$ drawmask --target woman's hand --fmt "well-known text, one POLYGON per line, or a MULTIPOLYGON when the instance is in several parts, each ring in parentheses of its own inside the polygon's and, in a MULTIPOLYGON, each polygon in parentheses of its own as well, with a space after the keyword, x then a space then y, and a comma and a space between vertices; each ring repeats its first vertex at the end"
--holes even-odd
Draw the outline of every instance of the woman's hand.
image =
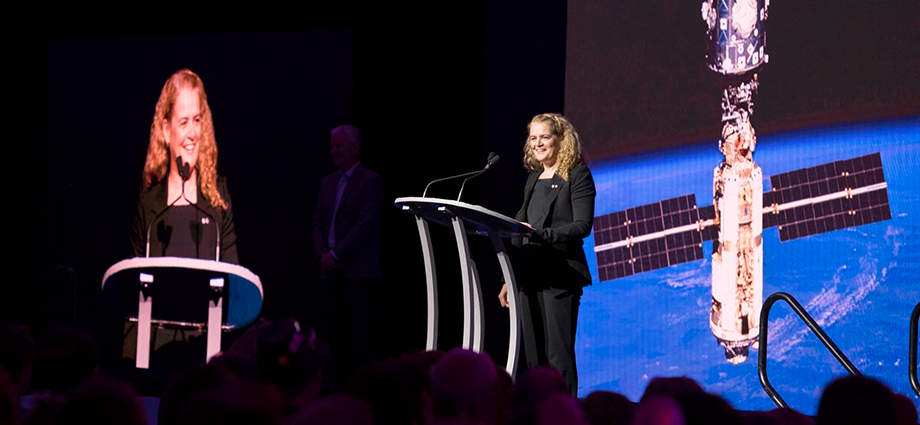
POLYGON ((508 308, 510 305, 508 297, 507 286, 508 285, 504 284, 503 285, 500 292, 498 296, 500 303, 502 307, 508 308))

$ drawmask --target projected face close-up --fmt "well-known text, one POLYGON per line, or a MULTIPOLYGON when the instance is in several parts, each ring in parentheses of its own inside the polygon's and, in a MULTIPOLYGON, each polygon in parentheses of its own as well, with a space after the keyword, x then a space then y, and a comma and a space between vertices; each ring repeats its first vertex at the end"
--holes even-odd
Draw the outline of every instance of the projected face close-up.
POLYGON ((201 125, 200 100, 198 91, 185 88, 178 92, 176 101, 170 118, 163 123, 163 132, 170 151, 170 160, 173 160, 180 155, 184 162, 188 163, 191 170, 194 170, 197 162, 200 145, 201 125))

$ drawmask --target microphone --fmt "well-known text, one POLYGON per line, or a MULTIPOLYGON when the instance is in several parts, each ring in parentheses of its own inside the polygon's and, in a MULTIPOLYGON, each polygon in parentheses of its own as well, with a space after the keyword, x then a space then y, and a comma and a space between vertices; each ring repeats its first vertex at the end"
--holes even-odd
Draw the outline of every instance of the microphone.
POLYGON ((220 230, 217 226, 217 222, 212 215, 197 205, 197 203, 191 203, 185 195, 185 184, 190 178, 191 173, 190 164, 183 161, 181 155, 176 157, 176 164, 177 170, 182 180, 182 186, 181 196, 171 203, 154 217, 148 225, 147 229, 146 246, 146 257, 150 257, 150 234, 153 224, 181 199, 185 199, 188 203, 196 208, 200 212, 207 216, 210 222, 214 225, 216 232, 216 248, 215 261, 220 261, 221 234, 220 230))
POLYGON ((486 171, 500 159, 500 156, 494 152, 490 152, 487 159, 487 163, 485 167, 480 171, 466 178, 462 183, 460 191, 458 195, 457 201, 460 201, 466 183, 470 180, 482 174, 486 171))
POLYGON ((212 215, 197 205, 197 203, 192 203, 185 195, 185 182, 189 180, 191 172, 190 165, 188 162, 183 161, 181 155, 176 157, 177 169, 183 181, 182 188, 181 197, 187 201, 191 205, 195 207, 198 211, 207 216, 210 222, 214 225, 216 232, 216 246, 215 261, 220 261, 220 249, 221 237, 220 230, 217 226, 217 222, 212 215))
MULTIPOLYGON (((190 176, 190 164, 183 161, 181 155, 176 157, 177 170, 183 182, 189 181, 190 176)), ((183 186, 183 196, 184 194, 184 184, 183 186)))
POLYGON ((155 223, 171 208, 183 197, 180 197, 171 203, 167 205, 164 209, 157 213, 147 226, 146 237, 146 246, 145 257, 150 257, 150 237, 152 228, 155 223))
POLYGON ((490 152, 490 153, 487 159, 487 164, 485 168, 487 170, 493 165, 500 160, 500 156, 494 152, 490 152))
POLYGON ((150 236, 153 225, 156 222, 171 208, 181 199, 186 199, 184 193, 185 182, 190 178, 190 168, 189 164, 183 162, 181 155, 176 157, 176 168, 183 182, 181 196, 171 203, 167 205, 164 209, 157 213, 147 226, 146 239, 146 257, 150 257, 150 236))
MULTIPOLYGON (((487 171, 491 165, 498 161, 499 156, 492 151, 488 156, 487 163, 484 169, 453 176, 437 179, 432 181, 426 185, 425 189, 422 196, 425 197, 430 186, 434 183, 458 178, 476 175, 483 173, 486 169, 487 171)), ((462 186, 461 188, 461 196, 462 194, 462 186)))

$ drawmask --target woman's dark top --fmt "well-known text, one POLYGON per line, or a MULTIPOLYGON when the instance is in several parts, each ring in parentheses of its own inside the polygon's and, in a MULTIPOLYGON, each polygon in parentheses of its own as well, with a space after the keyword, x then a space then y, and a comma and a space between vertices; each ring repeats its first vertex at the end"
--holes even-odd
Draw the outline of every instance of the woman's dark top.
POLYGON ((551 179, 539 180, 540 170, 534 171, 529 175, 524 192, 524 202, 515 219, 530 223, 536 230, 531 238, 516 238, 512 243, 520 249, 516 256, 516 274, 519 278, 521 288, 528 289, 561 288, 580 288, 590 284, 591 278, 583 248, 583 239, 589 235, 593 226, 594 204, 596 192, 592 175, 586 165, 578 165, 570 171, 568 181, 555 174, 551 179))
MULTIPOLYGON (((153 227, 150 231, 150 256, 169 256, 208 259, 215 260, 216 248, 216 232, 220 230, 221 240, 220 261, 238 264, 238 258, 231 200, 226 187, 226 179, 218 177, 217 183, 218 191, 229 207, 225 210, 213 207, 206 201, 199 186, 198 194, 198 206, 212 216, 214 221, 192 205, 174 206, 153 223, 153 227)), ((161 210, 166 209, 167 186, 165 181, 141 192, 138 202, 138 211, 134 221, 132 243, 135 257, 145 257, 146 249, 147 228, 161 210)))
POLYGON ((549 199, 549 194, 552 188, 552 183, 551 179, 538 179, 533 188, 531 199, 528 206, 527 213, 527 223, 544 221, 546 213, 546 204, 549 199))

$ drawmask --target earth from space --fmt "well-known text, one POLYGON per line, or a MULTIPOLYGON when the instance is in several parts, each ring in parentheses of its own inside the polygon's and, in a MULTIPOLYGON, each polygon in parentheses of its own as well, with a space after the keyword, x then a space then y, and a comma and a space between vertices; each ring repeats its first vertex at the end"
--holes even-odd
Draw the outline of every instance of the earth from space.
MULTIPOLYGON (((793 294, 863 375, 877 378, 897 392, 919 402, 909 384, 909 322, 912 310, 920 300, 920 123, 920 117, 758 135, 754 160, 763 170, 765 191, 770 189, 770 175, 879 152, 886 178, 892 219, 780 243, 776 227, 763 230, 764 278, 763 298, 780 291, 793 294)), ((740 410, 767 410, 777 407, 762 388, 758 378, 756 349, 740 366, 728 363, 708 326, 711 294, 711 241, 703 244, 704 259, 614 280, 597 282, 593 235, 587 239, 585 248, 594 277, 593 285, 586 288, 579 312, 576 346, 580 398, 600 389, 618 392, 637 402, 651 378, 663 376, 687 376, 699 382, 707 391, 721 395, 740 410)), ((699 208, 711 205, 713 168, 723 159, 715 141, 639 155, 590 163, 597 187, 596 216, 683 195, 695 194, 699 208)), ((815 415, 822 389, 833 379, 847 372, 784 302, 777 302, 771 312, 768 340, 768 374, 771 384, 790 406, 808 415, 815 415)))

